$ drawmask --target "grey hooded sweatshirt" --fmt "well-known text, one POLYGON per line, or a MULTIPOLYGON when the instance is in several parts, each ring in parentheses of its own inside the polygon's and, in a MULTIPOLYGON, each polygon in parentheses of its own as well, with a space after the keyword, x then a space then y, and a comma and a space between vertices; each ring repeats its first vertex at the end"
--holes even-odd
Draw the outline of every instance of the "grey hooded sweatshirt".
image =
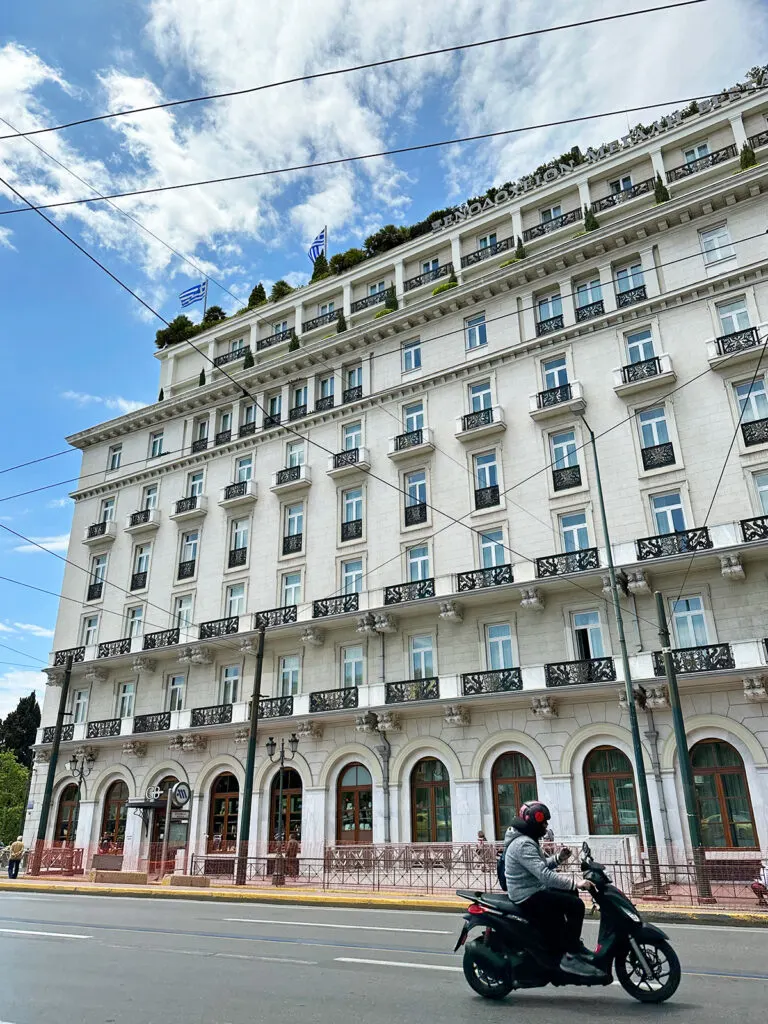
POLYGON ((567 874, 558 874, 556 870, 558 863, 557 857, 546 857, 537 841, 514 828, 510 825, 505 835, 505 858, 504 865, 507 884, 507 895, 512 902, 520 903, 542 890, 548 889, 575 893, 576 889, 573 879, 567 874))

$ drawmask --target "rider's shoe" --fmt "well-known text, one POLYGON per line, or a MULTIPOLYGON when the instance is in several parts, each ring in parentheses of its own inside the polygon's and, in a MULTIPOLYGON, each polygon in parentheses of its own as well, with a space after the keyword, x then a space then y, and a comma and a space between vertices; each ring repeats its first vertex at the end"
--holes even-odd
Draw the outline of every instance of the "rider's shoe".
POLYGON ((592 963, 594 960, 596 955, 594 951, 589 949, 583 942, 580 942, 578 956, 588 962, 592 963))
POLYGON ((567 953, 562 956, 560 963, 560 969, 566 973, 578 975, 582 977, 602 977, 604 972, 593 964, 588 962, 577 955, 567 953))

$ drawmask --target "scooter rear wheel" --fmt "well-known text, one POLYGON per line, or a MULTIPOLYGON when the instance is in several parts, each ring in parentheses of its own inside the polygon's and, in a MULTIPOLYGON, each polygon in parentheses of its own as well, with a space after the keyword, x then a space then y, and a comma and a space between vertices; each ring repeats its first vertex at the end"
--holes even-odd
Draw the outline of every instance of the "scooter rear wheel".
POLYGON ((623 954, 616 955, 615 968, 617 978, 626 992, 639 1001, 649 1003, 660 1003, 671 997, 678 988, 681 977, 681 969, 678 957, 670 944, 662 940, 656 941, 645 940, 637 943, 654 976, 649 980, 634 951, 628 946, 623 954))
POLYGON ((463 962, 463 969, 466 980, 472 989, 484 998, 494 1000, 500 1000, 506 997, 514 987, 512 981, 508 978, 499 977, 490 971, 485 965, 481 965, 475 957, 473 951, 474 942, 470 942, 464 947, 463 962))

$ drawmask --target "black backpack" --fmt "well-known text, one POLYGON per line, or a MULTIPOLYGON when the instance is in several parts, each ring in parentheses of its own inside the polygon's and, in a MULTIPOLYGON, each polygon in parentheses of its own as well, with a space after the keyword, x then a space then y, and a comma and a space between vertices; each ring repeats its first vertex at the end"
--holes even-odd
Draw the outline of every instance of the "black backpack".
POLYGON ((502 851, 497 860, 497 876, 498 882, 502 890, 506 892, 507 891, 507 887, 505 871, 505 855, 506 851, 502 851))

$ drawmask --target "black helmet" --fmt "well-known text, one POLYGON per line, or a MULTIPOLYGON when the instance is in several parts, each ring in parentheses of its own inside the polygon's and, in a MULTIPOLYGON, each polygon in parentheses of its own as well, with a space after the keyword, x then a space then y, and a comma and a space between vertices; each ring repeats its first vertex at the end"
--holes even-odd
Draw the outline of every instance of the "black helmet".
POLYGON ((528 834, 540 839, 546 834, 547 824, 551 817, 550 811, 546 805, 538 801, 528 801, 522 805, 519 811, 519 817, 526 827, 528 834))

